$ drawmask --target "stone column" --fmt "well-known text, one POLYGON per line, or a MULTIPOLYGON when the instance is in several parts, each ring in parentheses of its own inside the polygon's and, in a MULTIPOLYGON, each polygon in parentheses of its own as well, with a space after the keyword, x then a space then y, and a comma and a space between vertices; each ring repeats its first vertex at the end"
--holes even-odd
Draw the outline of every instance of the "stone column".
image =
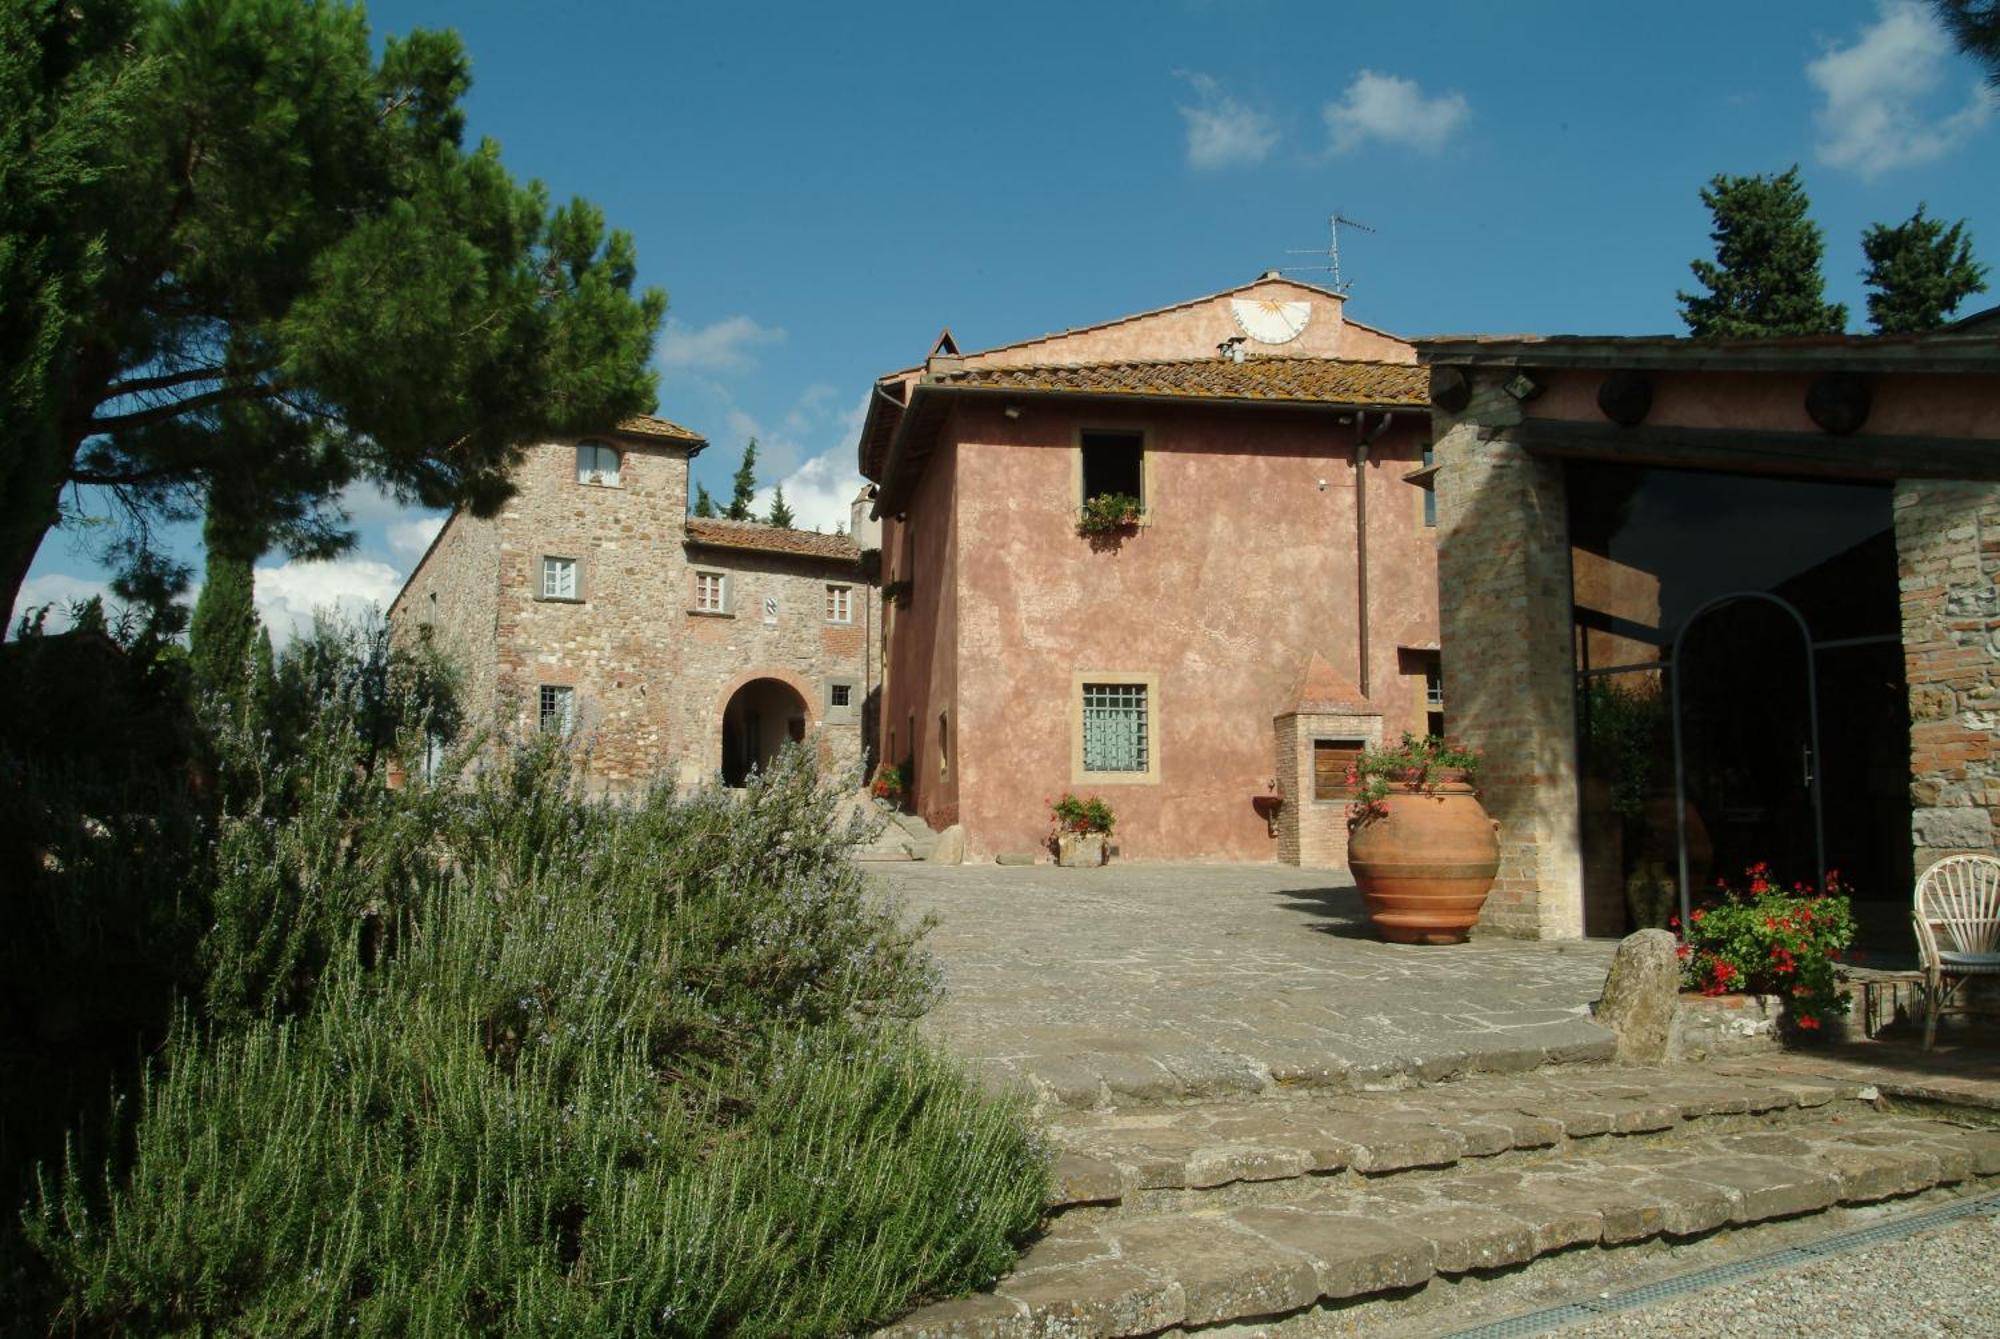
POLYGON ((1521 404, 1498 387, 1506 372, 1477 374, 1471 400, 1459 414, 1433 410, 1438 526, 1441 645, 1448 734, 1486 753, 1480 775, 1483 803, 1500 825, 1501 868, 1480 924, 1495 931, 1523 937, 1578 938, 1583 930, 1576 758, 1571 596, 1564 471, 1559 463, 1534 458, 1506 430, 1522 423, 1521 404))
POLYGON ((1912 840, 1917 873, 1945 854, 1994 850, 1996 811, 2000 811, 2000 652, 2000 484, 1902 480, 1894 488, 1894 521, 1899 563, 1903 644, 1911 719, 1912 840))

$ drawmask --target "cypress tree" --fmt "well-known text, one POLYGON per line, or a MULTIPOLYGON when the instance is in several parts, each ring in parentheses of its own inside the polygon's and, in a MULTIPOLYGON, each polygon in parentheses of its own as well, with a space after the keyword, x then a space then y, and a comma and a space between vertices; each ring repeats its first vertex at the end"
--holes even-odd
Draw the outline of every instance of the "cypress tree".
POLYGON ((693 509, 693 516, 704 518, 714 518, 717 513, 713 499, 704 486, 696 484, 696 499, 693 509))
POLYGON ((1679 292, 1683 318, 1693 336, 1731 338, 1839 333, 1846 325, 1846 307, 1824 302, 1820 265, 1824 247, 1820 229, 1807 217, 1809 204, 1796 165, 1776 177, 1716 175, 1700 194, 1712 214, 1715 261, 1697 260, 1690 264, 1695 277, 1710 291, 1702 294, 1679 292))
POLYGON ((729 519, 743 521, 755 519, 752 509, 752 502, 756 486, 755 465, 757 450, 757 440, 752 436, 746 445, 739 468, 733 477, 733 491, 731 500, 722 514, 729 519))
POLYGON ((249 543, 232 531, 215 511, 204 524, 206 555, 204 584, 195 605, 190 626, 190 663, 197 693, 233 702, 242 697, 260 630, 254 603, 254 554, 249 543))
POLYGON ((1922 203, 1907 222, 1893 227, 1877 224, 1864 231, 1861 246, 1869 264, 1862 274, 1870 290, 1867 303, 1871 324, 1879 334, 1914 332, 1938 328, 1966 297, 1986 290, 1985 267, 1973 260, 1971 242, 1962 220, 1946 227, 1941 221, 1927 217, 1922 203))
POLYGON ((782 485, 778 485, 774 491, 774 496, 767 519, 771 526, 787 529, 793 528, 796 519, 792 509, 785 503, 782 485))

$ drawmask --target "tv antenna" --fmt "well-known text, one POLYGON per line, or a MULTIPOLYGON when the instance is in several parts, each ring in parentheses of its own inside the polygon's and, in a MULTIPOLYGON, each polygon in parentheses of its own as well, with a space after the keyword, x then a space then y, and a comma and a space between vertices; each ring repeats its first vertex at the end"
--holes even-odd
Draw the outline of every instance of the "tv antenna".
POLYGON ((1325 249, 1288 249, 1287 255, 1324 255, 1328 261, 1326 265, 1294 267, 1285 272, 1323 272, 1331 274, 1331 290, 1345 297, 1353 282, 1343 278, 1340 260, 1340 228, 1344 226, 1370 233, 1377 232, 1373 227, 1347 217, 1336 211, 1328 216, 1329 241, 1325 249))

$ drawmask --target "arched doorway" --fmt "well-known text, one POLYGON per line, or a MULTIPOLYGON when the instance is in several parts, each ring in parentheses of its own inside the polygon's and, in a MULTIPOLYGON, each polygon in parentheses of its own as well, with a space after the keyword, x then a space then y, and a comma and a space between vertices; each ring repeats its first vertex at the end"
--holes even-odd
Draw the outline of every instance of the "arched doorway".
POLYGON ((757 678, 745 683, 730 696, 721 719, 722 769, 725 785, 742 786, 752 770, 763 770, 787 743, 804 741, 808 706, 792 686, 775 678, 757 678))

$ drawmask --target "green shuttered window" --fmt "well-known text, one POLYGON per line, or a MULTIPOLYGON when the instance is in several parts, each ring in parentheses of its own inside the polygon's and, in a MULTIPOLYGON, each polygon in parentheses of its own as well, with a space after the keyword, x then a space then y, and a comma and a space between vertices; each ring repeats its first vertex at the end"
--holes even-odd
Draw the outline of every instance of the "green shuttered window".
POLYGON ((1083 684, 1083 768, 1090 772, 1146 772, 1149 765, 1149 727, 1146 685, 1125 683, 1103 684, 1083 684))

